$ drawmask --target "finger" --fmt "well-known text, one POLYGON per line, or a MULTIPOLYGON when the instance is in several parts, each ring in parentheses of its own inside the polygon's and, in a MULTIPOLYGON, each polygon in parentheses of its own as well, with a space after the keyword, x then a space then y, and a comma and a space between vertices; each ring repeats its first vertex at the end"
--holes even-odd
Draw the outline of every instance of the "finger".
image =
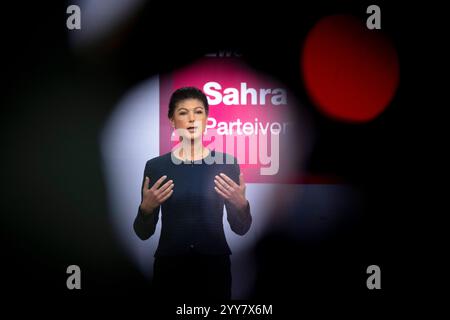
POLYGON ((240 173, 239 178, 239 183, 241 187, 244 186, 245 188, 245 184, 244 177, 243 173, 240 173))
POLYGON ((157 196, 158 199, 162 199, 164 197, 174 188, 174 184, 171 185, 166 189, 158 195, 157 196))
POLYGON ((161 200, 160 199, 161 203, 165 201, 172 195, 174 190, 170 190, 167 194, 168 195, 165 195, 161 200))
POLYGON ((229 189, 231 187, 224 179, 219 176, 216 175, 215 178, 215 180, 219 182, 220 184, 221 185, 225 187, 225 189, 229 189))
POLYGON ((173 184, 173 180, 170 180, 168 181, 158 189, 158 192, 162 192, 166 190, 168 188, 173 184))
POLYGON ((224 199, 228 199, 229 197, 229 196, 225 194, 220 190, 216 187, 215 188, 216 192, 220 194, 218 195, 221 195, 224 199))
POLYGON ((149 189, 149 183, 150 179, 147 177, 145 177, 144 181, 143 190, 144 192, 149 189))
POLYGON ((157 180, 157 182, 153 185, 151 189, 154 191, 158 189, 158 188, 161 184, 167 177, 165 174, 164 176, 163 176, 157 180))
POLYGON ((218 182, 218 180, 214 180, 215 183, 217 188, 223 192, 225 194, 229 196, 231 196, 230 190, 228 185, 223 185, 218 182))
POLYGON ((235 188, 239 186, 233 181, 233 180, 223 173, 220 173, 220 176, 231 186, 235 188))

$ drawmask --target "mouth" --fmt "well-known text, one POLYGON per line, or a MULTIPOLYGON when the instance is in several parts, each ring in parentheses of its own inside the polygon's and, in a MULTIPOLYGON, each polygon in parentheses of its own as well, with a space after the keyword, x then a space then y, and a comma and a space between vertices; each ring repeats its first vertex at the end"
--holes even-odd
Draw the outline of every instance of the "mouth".
POLYGON ((189 126, 191 127, 187 127, 187 130, 190 132, 194 132, 198 129, 197 128, 196 126, 189 126))

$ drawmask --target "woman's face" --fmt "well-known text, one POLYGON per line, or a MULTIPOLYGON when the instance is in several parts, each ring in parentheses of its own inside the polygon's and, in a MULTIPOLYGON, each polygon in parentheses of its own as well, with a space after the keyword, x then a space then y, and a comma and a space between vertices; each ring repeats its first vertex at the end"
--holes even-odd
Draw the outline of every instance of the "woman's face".
POLYGON ((202 101, 195 99, 188 99, 184 100, 181 100, 177 105, 174 111, 173 116, 170 121, 175 129, 186 129, 178 131, 180 136, 186 137, 191 139, 195 139, 201 137, 204 130, 206 126, 207 116, 205 108, 202 101))

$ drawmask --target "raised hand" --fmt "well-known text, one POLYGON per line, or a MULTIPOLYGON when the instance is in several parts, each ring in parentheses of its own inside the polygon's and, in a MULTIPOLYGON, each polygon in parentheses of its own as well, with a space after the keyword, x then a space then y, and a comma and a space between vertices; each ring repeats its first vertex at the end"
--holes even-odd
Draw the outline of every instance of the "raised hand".
POLYGON ((153 186, 149 189, 150 180, 147 176, 145 179, 144 184, 142 191, 142 201, 140 205, 140 209, 146 214, 149 214, 165 201, 173 194, 173 190, 174 184, 172 180, 167 181, 164 185, 161 186, 162 182, 168 177, 164 175, 155 182, 153 186))
POLYGON ((234 182, 233 180, 223 173, 220 173, 220 175, 216 175, 214 180, 215 184, 215 189, 218 194, 223 198, 228 201, 235 206, 238 210, 244 210, 247 205, 247 200, 245 196, 245 191, 246 187, 242 172, 239 176, 239 185, 234 182))

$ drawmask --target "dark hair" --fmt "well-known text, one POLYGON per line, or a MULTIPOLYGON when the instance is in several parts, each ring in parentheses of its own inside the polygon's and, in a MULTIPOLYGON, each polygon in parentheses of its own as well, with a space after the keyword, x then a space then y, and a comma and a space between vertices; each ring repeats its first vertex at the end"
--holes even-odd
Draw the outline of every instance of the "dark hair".
POLYGON ((206 114, 208 114, 209 106, 207 98, 205 94, 199 89, 195 87, 183 87, 176 90, 172 95, 170 99, 169 106, 168 115, 169 119, 172 118, 176 107, 179 102, 188 99, 196 99, 202 102, 204 106, 206 114))

